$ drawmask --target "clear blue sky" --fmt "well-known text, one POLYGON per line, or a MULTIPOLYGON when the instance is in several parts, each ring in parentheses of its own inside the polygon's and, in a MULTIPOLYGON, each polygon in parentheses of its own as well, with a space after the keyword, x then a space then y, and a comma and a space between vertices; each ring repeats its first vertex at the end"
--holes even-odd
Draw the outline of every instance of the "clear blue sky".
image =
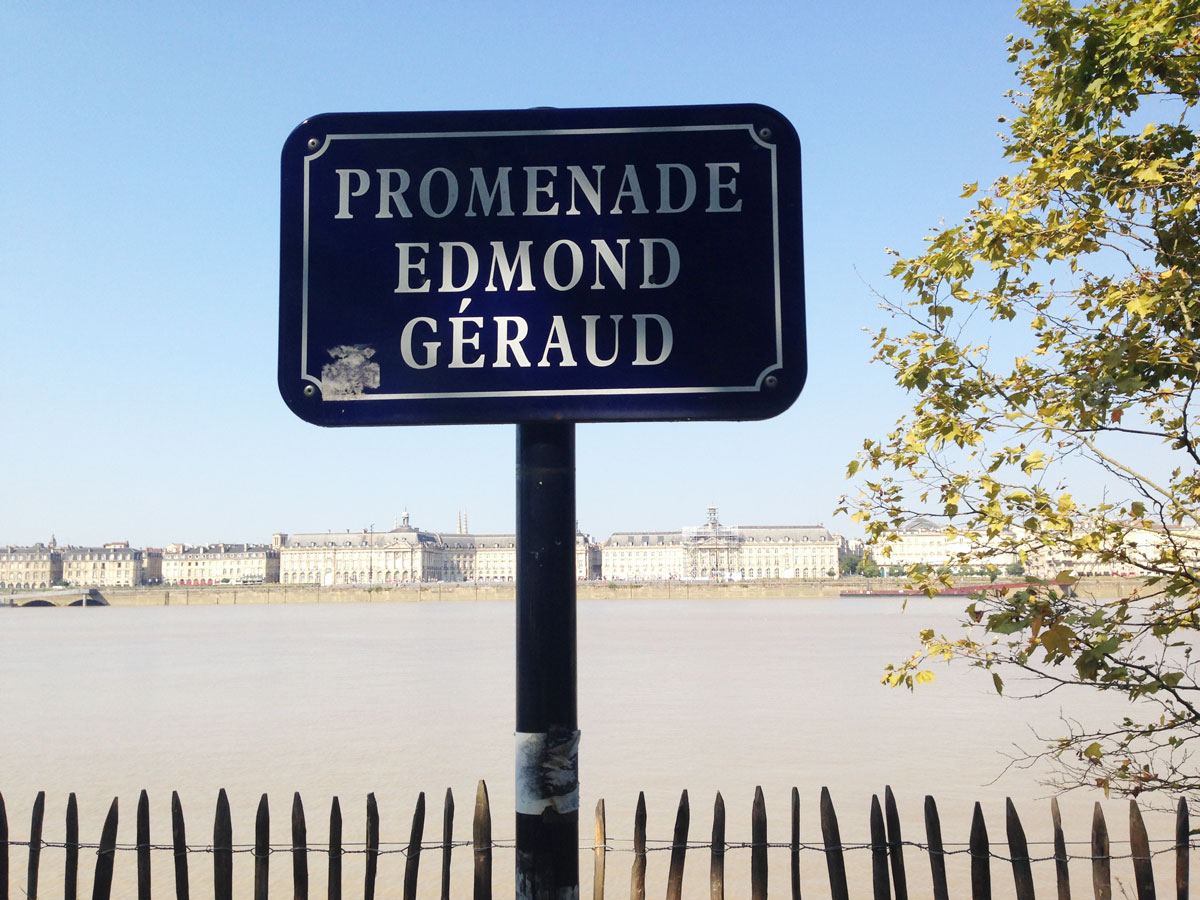
POLYGON ((582 529, 601 537, 623 528, 667 529, 702 522, 706 505, 717 504, 726 524, 823 524, 852 533, 831 511, 846 488, 845 467, 865 435, 882 433, 903 407, 885 372, 871 365, 865 326, 881 322, 871 288, 888 291, 886 246, 915 252, 928 229, 962 214, 961 184, 989 180, 1003 168, 996 124, 1014 80, 1003 38, 1017 27, 1014 3, 926 3, 704 2, 486 3, 15 3, 0 8, 0 346, 0 544, 42 542, 55 533, 60 543, 266 541, 272 533, 388 527, 406 507, 418 527, 453 531, 458 510, 467 509, 474 532, 513 529, 515 426, 322 429, 303 422, 286 409, 276 389, 279 155, 285 137, 306 116, 335 111, 492 109, 754 102, 772 105, 793 121, 803 145, 809 371, 806 390, 790 411, 768 422, 579 425, 577 510, 582 529))

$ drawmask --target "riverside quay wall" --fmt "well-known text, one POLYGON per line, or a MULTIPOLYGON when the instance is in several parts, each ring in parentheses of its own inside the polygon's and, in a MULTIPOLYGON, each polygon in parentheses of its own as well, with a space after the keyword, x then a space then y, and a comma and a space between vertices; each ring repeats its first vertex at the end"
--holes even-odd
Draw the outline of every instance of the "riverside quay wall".
MULTIPOLYGON (((455 601, 515 601, 515 590, 512 584, 433 583, 416 585, 378 587, 329 587, 266 585, 174 586, 167 588, 97 589, 95 593, 113 606, 214 605, 308 603, 366 603, 455 601)), ((837 584, 798 583, 718 584, 666 582, 644 583, 611 582, 603 584, 584 583, 577 586, 577 598, 581 601, 596 599, 736 599, 837 597, 839 592, 837 584)))
MULTIPOLYGON (((434 583, 385 587, 249 585, 179 586, 134 589, 114 588, 95 589, 94 593, 113 606, 219 605, 256 604, 404 602, 441 601, 512 601, 515 597, 513 584, 434 583)), ((576 595, 580 601, 611 599, 677 600, 682 599, 805 599, 896 595, 905 591, 904 579, 870 579, 826 581, 730 582, 722 583, 660 582, 638 583, 629 582, 579 583, 576 595)), ((1107 600, 1128 595, 1141 581, 1127 578, 1091 578, 1082 580, 1075 588, 1081 594, 1107 600)), ((942 598, 950 602, 966 599, 960 595, 947 595, 942 598)), ((986 588, 986 582, 962 587, 986 588)), ((53 601, 53 592, 46 591, 45 598, 53 601)))

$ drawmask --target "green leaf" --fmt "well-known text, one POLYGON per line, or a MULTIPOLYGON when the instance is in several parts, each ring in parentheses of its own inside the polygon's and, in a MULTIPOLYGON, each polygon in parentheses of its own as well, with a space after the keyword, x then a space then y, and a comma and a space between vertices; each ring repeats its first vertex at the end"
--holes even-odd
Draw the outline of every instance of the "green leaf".
POLYGON ((1029 620, 1018 620, 1007 618, 993 620, 988 623, 988 631, 1002 635, 1009 635, 1022 631, 1030 625, 1029 620))
POLYGON ((999 674, 992 672, 993 685, 997 694, 1002 695, 1004 684, 1003 680, 999 674))
POLYGON ((1040 636, 1040 640, 1048 655, 1055 654, 1065 655, 1069 652, 1071 643, 1076 637, 1075 632, 1065 624, 1058 624, 1043 632, 1040 636))

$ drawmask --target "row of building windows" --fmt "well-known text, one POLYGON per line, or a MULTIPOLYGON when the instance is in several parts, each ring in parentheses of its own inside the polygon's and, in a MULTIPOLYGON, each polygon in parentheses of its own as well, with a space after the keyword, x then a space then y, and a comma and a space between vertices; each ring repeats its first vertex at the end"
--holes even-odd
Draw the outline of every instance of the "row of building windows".
MULTIPOLYGON (((127 544, 108 545, 104 548, 12 548, 0 550, 0 583, 10 585, 67 583, 73 585, 267 583, 337 585, 398 584, 441 580, 509 583, 515 578, 516 550, 514 535, 439 534, 410 527, 406 518, 390 532, 365 531, 345 534, 276 534, 269 545, 217 544, 198 547, 171 545, 164 551, 130 549, 127 544), (85 558, 90 565, 75 562, 85 558)), ((841 541, 822 527, 725 527, 717 521, 715 508, 710 508, 707 525, 670 532, 616 533, 601 544, 582 534, 576 536, 576 574, 579 579, 657 580, 674 579, 835 578, 841 541)))

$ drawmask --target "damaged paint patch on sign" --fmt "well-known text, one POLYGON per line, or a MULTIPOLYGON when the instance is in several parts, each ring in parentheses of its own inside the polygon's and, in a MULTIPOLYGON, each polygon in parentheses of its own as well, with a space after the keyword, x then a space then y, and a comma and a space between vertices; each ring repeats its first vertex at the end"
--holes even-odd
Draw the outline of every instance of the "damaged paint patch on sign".
POLYGON ((327 351, 335 361, 323 366, 321 374, 323 396, 327 399, 341 398, 361 396, 367 388, 378 388, 380 384, 380 365, 369 361, 376 351, 368 345, 340 345, 327 351))
POLYGON ((549 810, 562 814, 579 811, 578 759, 579 730, 545 733, 516 733, 516 812, 529 815, 540 815, 549 810))

